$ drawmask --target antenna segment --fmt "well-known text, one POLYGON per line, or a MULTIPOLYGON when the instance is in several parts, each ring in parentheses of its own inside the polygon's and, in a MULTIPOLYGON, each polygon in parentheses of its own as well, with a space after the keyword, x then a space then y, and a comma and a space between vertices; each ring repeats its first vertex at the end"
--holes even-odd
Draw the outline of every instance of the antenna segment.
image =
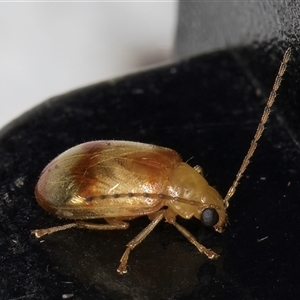
POLYGON ((257 143, 261 137, 263 132, 265 128, 264 124, 267 122, 273 104, 277 95, 276 93, 279 88, 281 84, 282 78, 285 72, 287 67, 287 63, 289 62, 291 55, 291 48, 288 48, 285 52, 274 83, 267 102, 262 115, 261 119, 259 123, 255 134, 252 140, 248 151, 243 161, 239 170, 236 175, 236 179, 234 181, 232 185, 229 189, 223 201, 226 209, 229 205, 230 198, 234 195, 237 186, 250 161, 250 159, 253 155, 257 147, 257 143))

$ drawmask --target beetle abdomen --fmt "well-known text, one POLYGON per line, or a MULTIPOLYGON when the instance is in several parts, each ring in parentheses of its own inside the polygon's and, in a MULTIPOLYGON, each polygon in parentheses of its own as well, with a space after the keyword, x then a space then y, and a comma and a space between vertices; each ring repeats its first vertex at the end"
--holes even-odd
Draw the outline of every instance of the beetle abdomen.
POLYGON ((114 217, 110 210, 119 216, 147 214, 160 208, 163 204, 161 199, 157 195, 164 193, 170 177, 174 169, 181 161, 179 155, 173 150, 157 146, 133 142, 117 141, 94 141, 74 146, 57 157, 46 166, 41 175, 35 190, 36 197, 40 205, 46 210, 66 218, 90 218, 94 217, 101 218, 103 214, 107 217, 114 217), (154 195, 149 198, 136 196, 146 194, 154 195), (132 211, 138 207, 137 212, 132 211), (79 213, 81 208, 83 212, 79 213))

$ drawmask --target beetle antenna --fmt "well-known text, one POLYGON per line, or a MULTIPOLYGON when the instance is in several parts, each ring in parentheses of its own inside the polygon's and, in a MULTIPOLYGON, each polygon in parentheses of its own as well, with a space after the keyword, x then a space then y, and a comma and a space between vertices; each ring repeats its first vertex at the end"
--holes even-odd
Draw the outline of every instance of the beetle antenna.
POLYGON ((239 170, 236 175, 236 177, 232 185, 229 189, 223 201, 226 209, 229 205, 230 198, 234 195, 237 186, 250 161, 250 159, 253 155, 257 146, 257 143, 261 137, 265 127, 264 125, 267 121, 277 94, 276 93, 280 86, 282 79, 287 67, 287 62, 288 64, 291 54, 291 48, 288 48, 285 52, 280 66, 271 91, 260 121, 257 128, 256 132, 252 140, 248 151, 243 161, 239 170))

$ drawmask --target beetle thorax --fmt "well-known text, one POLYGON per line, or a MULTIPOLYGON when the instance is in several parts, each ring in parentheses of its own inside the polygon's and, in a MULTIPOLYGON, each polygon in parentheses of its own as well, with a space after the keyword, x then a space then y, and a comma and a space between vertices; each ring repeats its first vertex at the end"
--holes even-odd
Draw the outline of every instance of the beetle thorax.
POLYGON ((170 185, 168 188, 168 195, 172 196, 175 200, 170 202, 168 206, 183 218, 188 219, 192 218, 193 216, 199 219, 202 211, 206 208, 211 207, 216 208, 225 217, 225 212, 223 206, 222 198, 216 190, 210 186, 203 176, 188 164, 181 162, 174 170, 170 179, 170 185), (176 197, 181 198, 176 201, 176 197), (184 199, 184 201, 180 201, 180 199, 184 199))

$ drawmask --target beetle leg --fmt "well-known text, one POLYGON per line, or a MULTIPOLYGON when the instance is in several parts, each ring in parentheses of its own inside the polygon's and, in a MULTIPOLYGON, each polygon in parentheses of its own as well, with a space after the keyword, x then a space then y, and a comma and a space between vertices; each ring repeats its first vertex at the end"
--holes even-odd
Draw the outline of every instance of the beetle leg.
POLYGON ((189 241, 191 243, 196 246, 196 247, 199 251, 199 252, 203 253, 210 259, 216 259, 220 256, 219 255, 210 249, 209 249, 205 247, 196 240, 196 239, 190 232, 180 225, 174 220, 174 221, 172 224, 185 236, 189 241))
POLYGON ((126 246, 127 247, 120 260, 120 264, 117 270, 118 273, 122 274, 127 273, 127 263, 129 256, 131 250, 132 250, 146 238, 149 234, 162 219, 164 218, 165 210, 160 210, 156 215, 156 216, 147 227, 142 230, 136 237, 129 242, 126 246))
POLYGON ((199 174, 203 175, 203 168, 201 166, 197 165, 195 165, 194 168, 199 174))
POLYGON ((45 235, 64 230, 76 227, 79 228, 83 228, 95 230, 124 230, 128 228, 129 227, 129 223, 116 219, 105 219, 108 224, 98 224, 79 221, 73 222, 75 223, 66 224, 61 226, 51 227, 49 228, 32 230, 30 234, 34 234, 37 238, 39 238, 45 235))
POLYGON ((175 226, 188 240, 191 243, 197 248, 199 252, 204 254, 210 259, 216 259, 220 256, 219 255, 210 249, 209 249, 205 247, 197 241, 195 237, 186 229, 182 226, 177 223, 176 220, 176 216, 172 211, 168 210, 166 213, 166 221, 171 224, 175 226))
POLYGON ((76 223, 78 228, 82 228, 94 230, 124 230, 128 228, 130 224, 121 220, 115 219, 105 219, 105 221, 109 224, 102 224, 90 223, 81 221, 77 221, 76 223))
POLYGON ((77 224, 75 223, 69 223, 71 224, 67 224, 60 226, 52 227, 43 229, 39 229, 33 230, 32 229, 31 234, 33 234, 38 238, 39 238, 45 235, 54 233, 55 232, 62 231, 71 228, 77 227, 77 224))

